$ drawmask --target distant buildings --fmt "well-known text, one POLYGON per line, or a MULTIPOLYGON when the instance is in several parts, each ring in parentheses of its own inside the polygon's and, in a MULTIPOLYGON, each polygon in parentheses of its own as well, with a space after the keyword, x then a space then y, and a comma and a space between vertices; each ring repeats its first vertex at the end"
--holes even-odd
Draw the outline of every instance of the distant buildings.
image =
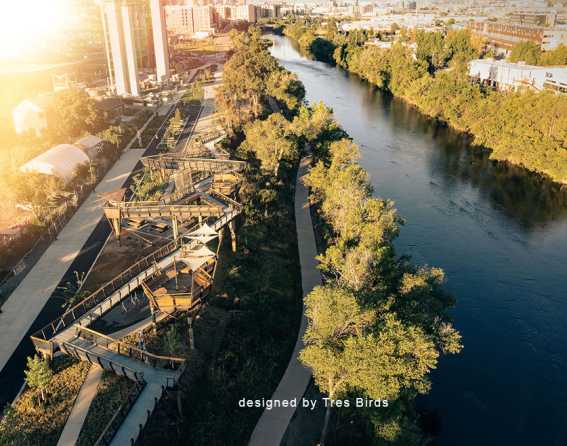
POLYGON ((435 29, 436 17, 434 14, 391 14, 372 18, 371 20, 347 22, 340 25, 343 31, 350 31, 356 29, 372 29, 378 31, 390 31, 393 26, 404 28, 415 28, 429 30, 435 29))
POLYGON ((553 50, 562 43, 567 45, 567 27, 547 27, 533 24, 508 21, 504 21, 492 22, 487 20, 480 22, 472 22, 468 24, 468 28, 475 34, 486 39, 490 45, 504 53, 509 52, 513 46, 521 42, 532 42, 540 46, 544 51, 553 50))
POLYGON ((191 5, 187 4, 181 5, 165 5, 165 14, 168 32, 174 35, 180 35, 188 37, 193 37, 199 33, 206 33, 211 34, 221 27, 222 23, 234 21, 245 21, 251 23, 255 23, 259 18, 274 17, 280 17, 282 13, 282 7, 278 4, 264 5, 240 4, 191 5))
POLYGON ((471 78, 485 85, 504 91, 517 91, 527 89, 537 91, 550 90, 567 95, 567 67, 551 67, 527 65, 523 63, 513 63, 491 59, 479 59, 471 62, 469 66, 469 74, 471 78))

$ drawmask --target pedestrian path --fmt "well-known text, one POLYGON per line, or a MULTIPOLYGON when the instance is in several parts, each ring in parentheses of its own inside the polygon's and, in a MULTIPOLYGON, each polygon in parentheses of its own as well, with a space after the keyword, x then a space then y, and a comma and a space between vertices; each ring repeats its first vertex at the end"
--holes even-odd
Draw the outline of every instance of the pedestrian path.
POLYGON ((43 254, 34 267, 14 291, 3 305, 0 317, 0 370, 2 370, 62 279, 68 269, 80 252, 83 246, 97 225, 103 214, 102 209, 105 202, 99 195, 119 189, 124 184, 144 153, 144 149, 131 149, 124 153, 73 216, 61 232, 58 237, 43 254))
MULTIPOLYGON (((317 253, 316 245, 308 199, 308 191, 302 180, 308 172, 311 160, 310 155, 301 159, 296 181, 295 200, 295 214, 302 287, 304 298, 316 286, 321 284, 321 277, 317 267, 316 257, 317 253)), ((296 344, 287 368, 276 390, 272 396, 271 400, 290 401, 295 398, 299 400, 303 397, 311 377, 311 372, 298 361, 299 354, 303 347, 303 338, 307 324, 304 306, 296 344)), ((288 407, 280 407, 264 411, 253 432, 249 442, 249 446, 279 446, 287 429, 288 425, 294 414, 296 408, 288 407)))
POLYGON ((97 394, 97 389, 103 374, 103 368, 92 365, 77 397, 71 412, 59 439, 57 446, 68 446, 76 444, 83 425, 92 402, 97 394))

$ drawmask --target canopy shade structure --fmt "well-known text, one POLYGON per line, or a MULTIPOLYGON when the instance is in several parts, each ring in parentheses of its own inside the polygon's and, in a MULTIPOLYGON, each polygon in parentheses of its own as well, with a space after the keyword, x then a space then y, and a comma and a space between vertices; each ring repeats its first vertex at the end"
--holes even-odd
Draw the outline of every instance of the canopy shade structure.
POLYGON ((204 245, 199 248, 195 250, 188 251, 184 256, 179 259, 187 265, 192 271, 196 271, 200 267, 215 257, 215 253, 205 246, 204 245))
POLYGON ((185 236, 190 239, 199 241, 204 244, 212 240, 218 236, 217 232, 208 225, 209 224, 204 223, 201 227, 185 236))
POLYGON ((79 148, 70 144, 60 144, 37 156, 20 167, 20 171, 25 172, 31 172, 55 176, 60 178, 67 183, 73 179, 75 175, 77 167, 83 164, 88 164, 90 161, 89 157, 79 148))

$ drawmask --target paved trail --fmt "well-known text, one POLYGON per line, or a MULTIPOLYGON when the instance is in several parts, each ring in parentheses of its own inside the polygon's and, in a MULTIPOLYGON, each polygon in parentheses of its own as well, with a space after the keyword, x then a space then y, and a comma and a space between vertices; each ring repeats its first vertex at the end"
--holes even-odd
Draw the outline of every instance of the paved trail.
MULTIPOLYGON (((315 239, 308 201, 308 191, 302 181, 303 176, 307 174, 311 160, 311 156, 306 156, 301 160, 297 175, 295 195, 295 213, 302 286, 304 298, 316 286, 321 284, 321 278, 315 258, 317 254, 315 239)), ((303 397, 311 377, 310 371, 299 362, 298 356, 303 347, 303 336, 307 325, 307 321, 303 310, 301 323, 293 353, 283 377, 271 398, 275 400, 291 400, 295 398, 299 400, 303 397)), ((296 409, 283 407, 270 410, 265 410, 256 426, 249 443, 250 446, 279 446, 296 409)))

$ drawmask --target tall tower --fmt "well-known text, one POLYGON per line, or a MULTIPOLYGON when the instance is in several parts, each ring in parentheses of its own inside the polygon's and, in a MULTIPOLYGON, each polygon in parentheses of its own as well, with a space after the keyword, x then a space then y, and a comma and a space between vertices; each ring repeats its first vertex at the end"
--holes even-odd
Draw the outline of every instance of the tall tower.
POLYGON ((170 72, 169 65, 169 54, 164 11, 160 0, 150 0, 150 4, 152 27, 154 48, 156 65, 156 76, 158 81, 166 80, 169 76, 170 72))
POLYGON ((107 58, 110 77, 114 82, 116 94, 137 96, 140 94, 139 89, 139 84, 137 54, 135 34, 133 29, 132 12, 133 4, 127 0, 105 0, 101 3, 103 23, 103 28, 105 31, 105 39, 110 53, 107 58))

